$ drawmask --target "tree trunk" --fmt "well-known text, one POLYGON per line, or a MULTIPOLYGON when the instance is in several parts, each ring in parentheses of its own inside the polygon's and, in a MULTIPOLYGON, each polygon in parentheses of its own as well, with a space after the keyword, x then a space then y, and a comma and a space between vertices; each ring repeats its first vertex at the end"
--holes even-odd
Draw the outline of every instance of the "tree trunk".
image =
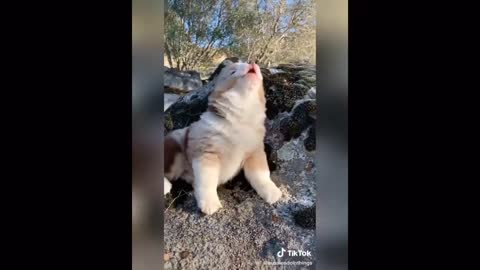
POLYGON ((165 50, 167 57, 168 62, 170 67, 172 68, 174 67, 173 65, 171 53, 169 47, 168 42, 165 42, 165 50))

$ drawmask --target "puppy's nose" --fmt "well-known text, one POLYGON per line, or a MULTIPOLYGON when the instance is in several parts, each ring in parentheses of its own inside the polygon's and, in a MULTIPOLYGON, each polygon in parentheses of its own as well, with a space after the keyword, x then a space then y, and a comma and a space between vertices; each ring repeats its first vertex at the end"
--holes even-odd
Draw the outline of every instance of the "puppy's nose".
POLYGON ((256 64, 252 63, 248 65, 248 73, 256 73, 255 69, 255 65, 256 64))

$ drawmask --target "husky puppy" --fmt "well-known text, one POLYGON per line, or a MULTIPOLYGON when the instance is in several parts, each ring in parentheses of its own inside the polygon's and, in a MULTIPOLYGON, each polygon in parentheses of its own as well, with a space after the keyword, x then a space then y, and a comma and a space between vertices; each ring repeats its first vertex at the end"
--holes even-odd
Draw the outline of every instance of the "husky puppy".
POLYGON ((232 63, 224 67, 216 79, 214 89, 209 97, 208 110, 201 115, 200 120, 183 129, 174 130, 164 138, 164 164, 165 176, 164 180, 165 194, 171 189, 170 181, 181 178, 192 184, 197 204, 201 211, 208 215, 215 213, 222 206, 217 193, 217 187, 231 179, 243 168, 247 179, 256 192, 267 202, 272 204, 279 200, 282 195, 280 190, 271 179, 263 142, 266 131, 264 124, 266 117, 266 101, 263 86, 263 78, 258 65, 245 63, 232 63))

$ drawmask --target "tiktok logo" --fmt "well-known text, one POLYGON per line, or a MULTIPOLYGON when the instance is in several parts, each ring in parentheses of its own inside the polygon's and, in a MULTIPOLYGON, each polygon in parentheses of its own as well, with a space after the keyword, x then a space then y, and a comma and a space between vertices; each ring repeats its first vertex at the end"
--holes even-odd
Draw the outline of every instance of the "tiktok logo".
POLYGON ((281 251, 277 252, 277 256, 279 257, 283 257, 284 256, 284 252, 286 251, 282 246, 281 251))
POLYGON ((312 256, 310 251, 294 250, 287 250, 282 247, 280 251, 276 253, 278 257, 283 257, 286 250, 288 252, 288 256, 294 257, 301 256, 305 256, 310 257, 312 256))

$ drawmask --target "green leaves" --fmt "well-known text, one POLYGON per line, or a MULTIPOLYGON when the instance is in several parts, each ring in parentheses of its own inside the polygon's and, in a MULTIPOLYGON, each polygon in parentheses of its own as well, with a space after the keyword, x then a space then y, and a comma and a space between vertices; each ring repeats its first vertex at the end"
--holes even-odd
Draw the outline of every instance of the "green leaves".
MULTIPOLYGON (((313 0, 286 1, 282 0, 273 1, 263 0, 209 0, 203 1, 181 0, 167 0, 168 8, 165 19, 165 41, 169 48, 168 57, 173 59, 179 69, 192 69, 209 64, 217 53, 221 51, 243 57, 251 57, 265 63, 277 55, 281 58, 285 56, 287 50, 296 50, 306 44, 311 44, 315 37, 311 35, 312 31, 304 31, 304 29, 315 29, 314 24, 305 19, 313 13, 313 0)), ((311 49, 305 50, 299 50, 303 53, 311 53, 311 49)))

